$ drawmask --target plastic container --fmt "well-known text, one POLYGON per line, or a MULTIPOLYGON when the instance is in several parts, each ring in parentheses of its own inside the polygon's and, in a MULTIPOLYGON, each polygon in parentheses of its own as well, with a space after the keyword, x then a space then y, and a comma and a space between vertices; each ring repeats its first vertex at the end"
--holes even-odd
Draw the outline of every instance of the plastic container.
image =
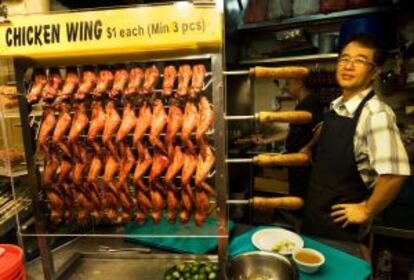
POLYGON ((244 18, 244 23, 252 23, 259 22, 267 20, 267 16, 269 0, 250 0, 245 11, 244 18))
POLYGON ((26 279, 24 268, 23 259, 23 252, 21 248, 17 246, 8 244, 0 244, 0 264, 1 262, 0 271, 0 279, 26 279))
POLYGON ((319 0, 294 0, 293 3, 293 16, 298 16, 314 14, 318 13, 320 9, 319 2, 319 0))
POLYGON ((269 20, 274 19, 286 18, 291 17, 292 13, 292 0, 270 0, 268 4, 268 12, 267 17, 269 20))
POLYGON ((393 41, 390 35, 390 27, 386 25, 389 21, 385 20, 384 16, 376 16, 368 16, 359 18, 351 19, 343 23, 341 27, 338 43, 338 48, 340 49, 350 36, 361 34, 368 34, 377 38, 383 43, 388 45, 384 45, 384 47, 393 47, 389 44, 393 41))
POLYGON ((354 9, 365 8, 371 6, 370 0, 347 0, 347 9, 354 9))
POLYGON ((332 53, 336 48, 336 43, 337 35, 328 33, 324 33, 319 35, 319 39, 318 48, 319 53, 332 53))
POLYGON ((346 9, 347 7, 347 1, 345 0, 321 0, 320 3, 320 12, 323 13, 328 13, 341 11, 346 9))

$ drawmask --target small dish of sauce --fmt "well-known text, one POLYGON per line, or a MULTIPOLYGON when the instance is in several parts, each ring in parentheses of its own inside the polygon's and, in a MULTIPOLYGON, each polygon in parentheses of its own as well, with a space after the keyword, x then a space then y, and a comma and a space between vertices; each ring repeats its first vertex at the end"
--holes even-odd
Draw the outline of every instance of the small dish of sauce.
POLYGON ((324 263, 325 261, 325 257, 321 253, 316 250, 308 248, 303 248, 297 250, 293 252, 293 259, 297 266, 302 272, 309 273, 313 273, 317 272, 324 263))
POLYGON ((300 251, 295 255, 296 257, 296 259, 302 262, 310 264, 316 264, 321 262, 321 258, 317 255, 311 252, 305 251, 300 251))

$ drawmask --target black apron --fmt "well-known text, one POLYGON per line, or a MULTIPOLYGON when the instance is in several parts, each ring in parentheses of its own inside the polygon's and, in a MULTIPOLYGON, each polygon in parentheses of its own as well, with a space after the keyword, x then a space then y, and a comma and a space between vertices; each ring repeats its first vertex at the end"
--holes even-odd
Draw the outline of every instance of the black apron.
POLYGON ((340 226, 344 223, 334 223, 330 215, 332 211, 331 207, 336 204, 343 203, 360 203, 369 196, 369 192, 358 171, 354 154, 354 136, 357 123, 365 103, 376 94, 372 91, 363 99, 356 110, 353 118, 341 117, 332 109, 325 117, 320 138, 316 152, 311 176, 308 197, 305 208, 304 231, 309 234, 315 235, 332 239, 354 241, 362 241, 366 227, 357 225, 348 225, 345 229, 340 226))

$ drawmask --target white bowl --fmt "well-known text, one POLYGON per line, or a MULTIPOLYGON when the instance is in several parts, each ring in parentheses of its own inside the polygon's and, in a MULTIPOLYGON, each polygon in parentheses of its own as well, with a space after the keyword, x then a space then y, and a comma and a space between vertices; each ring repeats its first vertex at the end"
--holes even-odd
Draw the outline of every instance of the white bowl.
POLYGON ((293 232, 280 228, 269 228, 260 230, 253 234, 251 240, 254 246, 260 250, 274 252, 273 248, 277 243, 288 241, 292 243, 292 248, 288 250, 285 248, 277 252, 278 253, 284 255, 288 255, 292 253, 295 249, 303 248, 304 242, 302 238, 297 234, 293 232))
POLYGON ((292 255, 294 261, 297 265, 300 271, 307 273, 316 273, 325 262, 325 258, 323 254, 316 250, 308 248, 302 248, 294 251, 292 255), (320 258, 320 262, 316 263, 309 263, 303 262, 297 259, 296 256, 299 252, 307 252, 316 255, 320 258))

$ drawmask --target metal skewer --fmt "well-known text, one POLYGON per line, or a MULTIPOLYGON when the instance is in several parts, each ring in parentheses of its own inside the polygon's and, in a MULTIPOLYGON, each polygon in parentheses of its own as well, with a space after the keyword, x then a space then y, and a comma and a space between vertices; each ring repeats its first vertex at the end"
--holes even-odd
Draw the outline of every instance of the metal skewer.
POLYGON ((252 163, 254 162, 253 158, 228 158, 227 160, 226 158, 226 163, 252 163))
POLYGON ((227 204, 234 205, 241 205, 246 204, 250 204, 254 201, 251 199, 246 199, 244 200, 227 200, 227 204))
POLYGON ((223 75, 231 76, 240 75, 250 75, 250 70, 236 70, 234 71, 222 71, 223 75))

